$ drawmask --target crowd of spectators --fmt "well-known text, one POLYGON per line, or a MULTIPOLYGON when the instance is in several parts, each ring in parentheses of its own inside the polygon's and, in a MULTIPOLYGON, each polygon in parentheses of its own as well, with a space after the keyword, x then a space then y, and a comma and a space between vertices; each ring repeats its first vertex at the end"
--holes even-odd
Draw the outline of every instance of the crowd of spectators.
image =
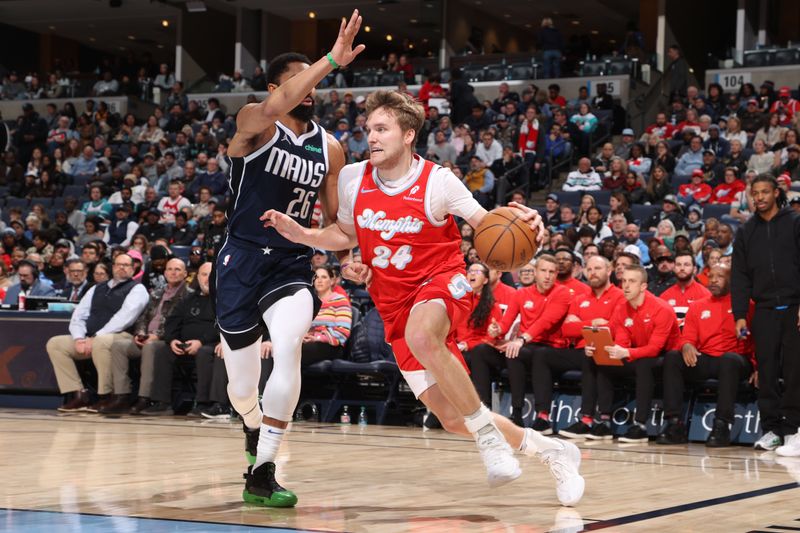
MULTIPOLYGON (((195 355, 204 381, 198 388, 198 405, 209 415, 229 413, 219 362, 214 360, 217 339, 200 335, 193 325, 169 320, 169 305, 185 310, 182 300, 195 293, 193 316, 212 320, 205 307, 202 269, 212 261, 225 236, 227 142, 235 132, 235 117, 212 98, 204 105, 185 94, 179 81, 165 85, 166 103, 145 120, 112 112, 100 97, 87 100, 81 113, 70 103, 39 116, 27 102, 12 132, 13 146, 0 160, 0 225, 0 296, 13 305, 21 294, 61 296, 79 305, 68 337, 49 345, 62 392, 71 394, 65 408, 116 413, 133 407, 134 412, 169 413, 170 368, 181 355, 195 355), (130 282, 149 291, 150 299, 131 289, 119 303, 131 306, 126 324, 87 323, 93 315, 88 296, 94 287, 103 287, 108 295, 130 282), (98 369, 102 404, 90 399, 72 360, 91 357, 98 369), (138 399, 132 397, 127 361, 141 358, 143 367, 138 399), (182 287, 191 280, 196 284, 192 294, 182 287), (106 337, 93 345, 85 339, 106 337)), ((800 155, 797 104, 789 87, 745 87, 735 96, 712 84, 705 93, 691 86, 641 132, 626 128, 600 145, 596 139, 613 131, 613 99, 599 83, 593 96, 583 87, 577 95, 563 95, 555 83, 542 90, 532 84, 518 94, 500 82, 496 99, 480 102, 455 70, 449 90, 442 86, 440 76, 432 74, 416 95, 426 108, 426 121, 417 139, 417 152, 454 171, 487 209, 510 200, 534 204, 528 193, 544 187, 561 188, 538 203, 547 228, 542 250, 555 257, 540 264, 491 281, 524 287, 536 284, 536 268, 581 291, 592 284, 589 265, 595 255, 609 264, 609 284, 620 284, 629 269, 653 298, 668 294, 671 287, 708 286, 715 268, 730 266, 735 229, 754 214, 750 188, 757 175, 773 175, 794 209, 800 211, 800 155), (567 176, 561 185, 557 164, 567 176)), ((317 120, 342 143, 349 163, 367 158, 365 97, 334 89, 317 101, 317 120)), ((314 326, 307 337, 309 364, 324 358, 340 357, 350 323, 349 306, 331 297, 341 285, 319 282, 318 293, 332 305, 322 312, 341 313, 342 330, 314 326)), ((468 227, 464 225, 462 247, 468 268, 480 264, 468 227)), ((686 303, 667 298, 676 320, 684 320, 686 303)), ((334 273, 320 267, 316 278, 334 280, 334 273)), ((542 281, 539 293, 551 286, 542 281)))

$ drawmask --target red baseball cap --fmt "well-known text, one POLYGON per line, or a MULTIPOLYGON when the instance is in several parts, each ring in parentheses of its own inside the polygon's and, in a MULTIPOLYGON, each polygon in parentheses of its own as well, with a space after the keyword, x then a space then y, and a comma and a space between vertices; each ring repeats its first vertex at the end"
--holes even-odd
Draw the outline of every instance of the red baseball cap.
POLYGON ((791 187, 792 182, 791 177, 788 173, 785 173, 780 175, 777 179, 778 184, 786 186, 787 188, 791 187))
POLYGON ((704 175, 702 170, 700 169, 694 169, 691 176, 694 177, 701 177, 701 179, 704 175))
POLYGON ((790 87, 786 86, 782 86, 779 90, 779 96, 790 96, 791 92, 791 91, 790 87))

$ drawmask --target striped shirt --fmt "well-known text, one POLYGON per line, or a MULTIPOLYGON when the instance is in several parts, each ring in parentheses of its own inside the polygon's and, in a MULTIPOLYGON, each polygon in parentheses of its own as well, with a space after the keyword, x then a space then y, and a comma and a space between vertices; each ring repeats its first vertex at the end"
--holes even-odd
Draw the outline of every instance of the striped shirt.
POLYGON ((350 334, 352 322, 352 310, 349 298, 338 293, 334 292, 327 299, 322 301, 322 305, 319 312, 312 323, 309 333, 323 337, 331 346, 343 346, 346 342, 350 334))

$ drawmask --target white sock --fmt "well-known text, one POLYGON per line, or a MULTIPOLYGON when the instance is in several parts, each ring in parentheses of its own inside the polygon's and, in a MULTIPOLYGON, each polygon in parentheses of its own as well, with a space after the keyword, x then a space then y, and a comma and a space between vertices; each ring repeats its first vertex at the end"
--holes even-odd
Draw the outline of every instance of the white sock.
POLYGON ((525 436, 519 451, 527 455, 532 456, 548 449, 560 449, 563 447, 557 439, 547 437, 536 431, 530 428, 525 428, 525 436))
POLYGON ((260 430, 256 461, 253 467, 254 470, 266 462, 274 462, 279 450, 282 439, 286 430, 278 428, 262 423, 260 430))
POLYGON ((478 410, 470 415, 464 416, 465 425, 467 429, 473 436, 477 440, 479 436, 487 433, 491 431, 496 431, 502 438, 502 434, 497 429, 494 423, 494 419, 492 413, 485 405, 481 404, 478 410))

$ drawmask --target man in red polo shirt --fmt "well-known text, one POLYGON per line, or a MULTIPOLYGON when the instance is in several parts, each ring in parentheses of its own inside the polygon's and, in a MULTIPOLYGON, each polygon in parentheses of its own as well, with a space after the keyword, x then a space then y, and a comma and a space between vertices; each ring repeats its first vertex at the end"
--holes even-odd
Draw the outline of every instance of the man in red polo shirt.
MULTIPOLYGON (((567 341, 561 334, 561 326, 567 314, 571 298, 569 290, 565 287, 555 284, 557 273, 557 262, 552 255, 543 255, 536 259, 533 285, 517 290, 515 297, 500 324, 492 324, 489 328, 489 335, 497 337, 509 331, 517 316, 520 316, 519 336, 501 345, 501 350, 505 352, 512 398, 512 412, 521 412, 523 407, 526 378, 526 367, 532 367, 533 354, 536 347, 545 346, 556 348, 567 348, 567 341)), ((545 435, 553 433, 547 422, 547 427, 543 429, 545 435)))
POLYGON ((557 264, 557 273, 556 284, 566 286, 570 291, 571 296, 582 295, 587 295, 591 292, 591 288, 574 277, 573 274, 575 258, 573 251, 568 247, 564 246, 557 249, 555 253, 555 257, 557 264))
POLYGON ((711 268, 709 274, 709 297, 696 301, 689 306, 681 339, 681 351, 669 351, 664 358, 664 409, 667 420, 666 426, 655 441, 660 444, 681 444, 687 442, 687 428, 680 418, 685 380, 694 382, 712 378, 719 379, 717 404, 712 431, 705 444, 710 447, 721 447, 730 445, 730 425, 734 420, 734 405, 740 380, 752 375, 754 366, 752 343, 747 339, 739 340, 733 316, 730 289, 730 271, 726 266, 718 265, 711 268))
MULTIPOLYGON (((647 291, 647 272, 640 266, 630 266, 622 273, 622 290, 627 302, 617 307, 612 316, 611 329, 615 344, 607 349, 611 357, 623 360, 623 367, 597 365, 598 406, 600 413, 600 423, 594 425, 586 438, 600 440, 613 438, 610 422, 614 390, 613 377, 636 375, 636 411, 633 423, 619 441, 632 443, 647 442, 648 438, 645 423, 649 414, 655 385, 654 371, 661 361, 663 352, 677 349, 681 333, 674 313, 667 303, 647 291)), ((587 355, 594 356, 594 346, 586 346, 587 355)))
POLYGON ((533 362, 533 386, 537 412, 541 418, 544 409, 549 409, 552 396, 553 384, 551 373, 555 373, 559 376, 568 370, 582 370, 582 416, 580 420, 560 431, 558 435, 569 438, 582 439, 591 431, 596 400, 596 366, 592 358, 585 356, 585 342, 582 336, 583 327, 592 326, 608 326, 614 310, 625 303, 623 292, 610 282, 612 267, 610 262, 603 256, 593 256, 587 261, 584 273, 588 281, 590 289, 589 294, 576 294, 572 299, 567 316, 562 326, 562 335, 575 347, 571 349, 540 348, 535 351, 533 362))
POLYGON ((673 271, 677 282, 661 293, 660 298, 667 302, 673 309, 681 326, 691 303, 711 296, 709 290, 695 280, 696 266, 696 259, 691 252, 685 251, 676 253, 673 271))

